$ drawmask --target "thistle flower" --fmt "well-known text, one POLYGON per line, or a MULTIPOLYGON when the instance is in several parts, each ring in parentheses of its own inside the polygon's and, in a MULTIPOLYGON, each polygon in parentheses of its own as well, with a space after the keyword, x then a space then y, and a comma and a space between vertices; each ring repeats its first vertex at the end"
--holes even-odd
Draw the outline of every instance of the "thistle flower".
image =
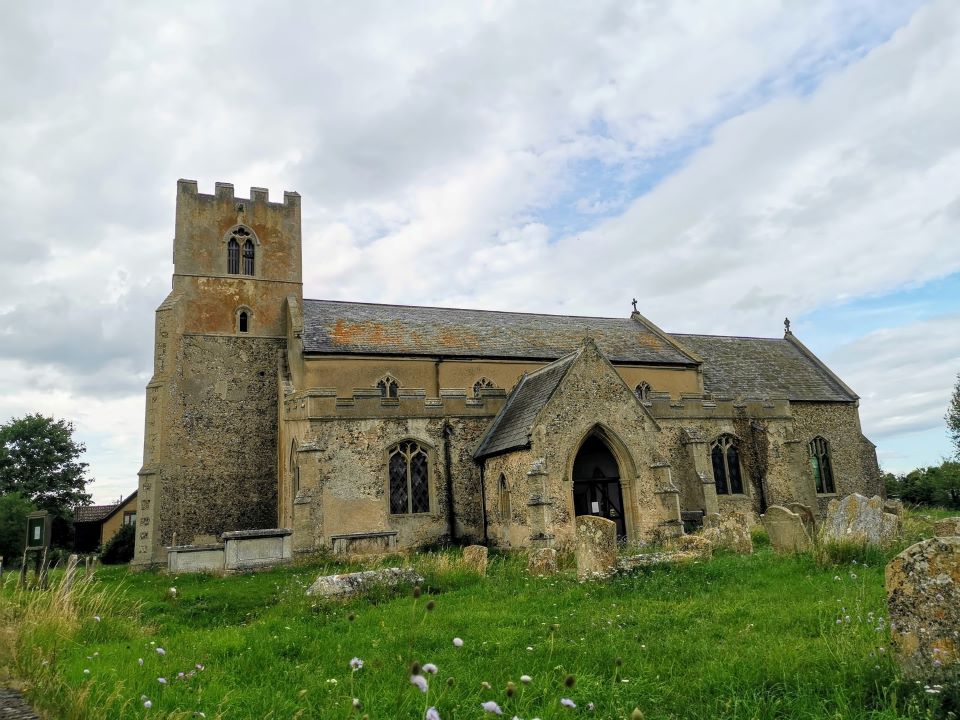
POLYGON ((566 698, 561 698, 560 703, 562 706, 573 709, 577 707, 573 700, 566 698))
POLYGON ((482 709, 486 712, 494 714, 499 716, 503 714, 503 712, 499 706, 495 701, 490 700, 482 703, 481 704, 482 709))
POLYGON ((520 677, 520 681, 524 684, 529 684, 533 681, 532 680, 531 676, 527 675, 521 675, 520 677))
POLYGON ((437 666, 431 663, 427 663, 423 665, 423 671, 430 674, 437 674, 438 670, 437 666))
POLYGON ((355 657, 350 660, 349 666, 352 670, 356 671, 363 668, 364 663, 359 657, 355 657))
POLYGON ((155 651, 158 655, 165 656, 166 652, 162 647, 157 647, 156 646, 155 651))
POLYGON ((410 679, 411 684, 415 685, 423 693, 427 693, 429 688, 428 683, 426 679, 423 675, 416 674, 411 676, 410 679))
POLYGON ((166 678, 162 677, 158 677, 158 683, 162 685, 168 684, 166 678))
POLYGON ((457 637, 454 637, 452 642, 454 646, 459 648, 463 646, 464 642, 461 638, 457 637))
POLYGON ((153 708, 152 707, 152 702, 148 699, 143 701, 143 706, 147 709, 153 708))
POLYGON ((426 712, 425 716, 425 720, 442 720, 438 712, 435 707, 430 707, 426 712))

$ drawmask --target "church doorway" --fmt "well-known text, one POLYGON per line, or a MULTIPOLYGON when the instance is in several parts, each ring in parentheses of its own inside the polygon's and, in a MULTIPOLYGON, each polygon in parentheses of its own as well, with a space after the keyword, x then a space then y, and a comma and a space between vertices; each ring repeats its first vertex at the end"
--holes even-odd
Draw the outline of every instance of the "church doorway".
POLYGON ((592 435, 586 439, 578 452, 573 464, 573 490, 575 515, 592 515, 606 518, 616 523, 618 540, 624 540, 626 536, 623 496, 620 481, 620 472, 616 458, 600 437, 592 435))

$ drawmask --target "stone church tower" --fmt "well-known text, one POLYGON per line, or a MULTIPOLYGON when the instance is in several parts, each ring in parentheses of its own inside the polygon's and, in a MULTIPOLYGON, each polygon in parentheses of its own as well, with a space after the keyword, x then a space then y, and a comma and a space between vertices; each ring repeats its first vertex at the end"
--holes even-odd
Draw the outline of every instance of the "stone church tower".
POLYGON ((274 527, 277 519, 278 360, 286 348, 285 308, 288 297, 302 304, 301 205, 298 193, 285 192, 283 203, 270 202, 266 189, 251 188, 250 199, 235 198, 232 184, 217 183, 214 195, 199 194, 196 181, 178 181, 172 291, 156 312, 154 375, 147 387, 144 458, 139 484, 140 503, 134 563, 144 564, 163 560, 163 547, 179 542, 212 541, 225 530, 274 527))

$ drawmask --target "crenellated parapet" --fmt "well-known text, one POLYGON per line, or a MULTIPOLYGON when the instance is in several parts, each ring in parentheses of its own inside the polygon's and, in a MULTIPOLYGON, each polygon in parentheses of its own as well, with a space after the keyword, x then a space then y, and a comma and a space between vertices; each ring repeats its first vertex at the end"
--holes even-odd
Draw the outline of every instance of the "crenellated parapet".
POLYGON ((493 417, 502 408, 507 396, 505 390, 496 388, 482 390, 477 398, 467 394, 465 390, 442 389, 439 397, 428 397, 424 389, 400 388, 396 398, 383 397, 378 388, 356 388, 350 397, 338 397, 336 388, 313 388, 284 397, 283 404, 285 417, 290 420, 373 419, 401 417, 493 417))
POLYGON ((298 192, 285 191, 283 203, 270 203, 269 198, 269 189, 251 186, 249 199, 236 197, 233 183, 215 182, 213 194, 206 194, 198 192, 198 184, 196 180, 180 179, 178 183, 178 196, 192 196, 200 200, 214 200, 235 202, 243 204, 263 203, 277 206, 296 207, 300 205, 301 197, 298 192))

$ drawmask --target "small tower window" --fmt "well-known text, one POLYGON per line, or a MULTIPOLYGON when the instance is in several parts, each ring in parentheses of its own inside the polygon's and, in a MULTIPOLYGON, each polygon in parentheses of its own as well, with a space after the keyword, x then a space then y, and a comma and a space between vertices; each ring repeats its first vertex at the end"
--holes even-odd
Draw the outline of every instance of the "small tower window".
POLYGON ((240 248, 238 242, 233 238, 231 238, 228 243, 228 274, 239 274, 240 260, 240 248))
POLYGON ((243 274, 248 275, 254 275, 254 246, 251 240, 248 239, 244 244, 243 251, 243 268, 244 266, 243 274))
POLYGON ((399 384, 397 380, 388 375, 377 382, 377 387, 380 391, 381 398, 398 399, 398 394, 399 384))
POLYGON ((239 332, 244 333, 248 333, 248 314, 246 311, 242 311, 239 313, 238 326, 239 332))
POLYGON ((650 398, 650 393, 652 389, 649 383, 642 381, 635 387, 635 394, 640 401, 648 402, 650 398))

